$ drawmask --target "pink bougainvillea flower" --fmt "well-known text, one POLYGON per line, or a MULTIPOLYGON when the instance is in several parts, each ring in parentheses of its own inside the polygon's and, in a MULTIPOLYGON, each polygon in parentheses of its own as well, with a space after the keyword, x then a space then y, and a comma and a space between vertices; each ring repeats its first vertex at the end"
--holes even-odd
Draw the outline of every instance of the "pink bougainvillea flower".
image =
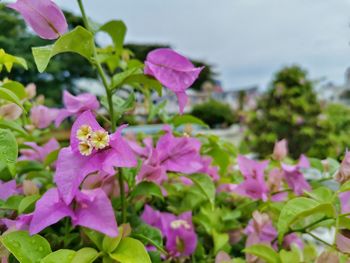
POLYGON ((1 219, 1 220, 5 225, 8 230, 29 230, 29 225, 32 219, 32 213, 28 214, 23 214, 17 217, 17 219, 13 220, 5 218, 1 219))
POLYGON ((286 138, 281 140, 275 143, 275 144, 273 152, 273 158, 276 160, 280 161, 284 159, 288 154, 288 146, 286 138))
POLYGON ((187 136, 183 137, 175 137, 172 133, 170 126, 165 126, 164 129, 166 134, 161 137, 158 141, 156 147, 157 152, 158 150, 160 161, 167 171, 178 172, 188 174, 195 173, 199 171, 203 167, 201 158, 200 153, 201 144, 199 140, 187 136))
POLYGON ((340 167, 337 173, 336 172, 335 180, 342 184, 350 180, 350 152, 348 151, 346 151, 344 158, 341 163, 340 167))
POLYGON ((56 119, 55 122, 56 127, 60 125, 63 120, 69 117, 74 115, 78 115, 88 110, 97 110, 100 106, 96 96, 93 95, 89 93, 85 93, 75 96, 74 96, 67 91, 64 91, 63 96, 63 103, 65 108, 60 110, 56 119))
POLYGON ((10 197, 19 193, 19 191, 17 188, 16 182, 17 181, 13 180, 6 182, 2 182, 0 179, 0 200, 5 200, 10 197))
MULTIPOLYGON (((119 184, 115 177, 103 172, 99 172, 97 173, 91 174, 87 176, 82 185, 82 189, 91 189, 100 188, 105 192, 107 196, 112 197, 119 197, 120 195, 120 189, 119 184)), ((125 192, 128 192, 128 187, 127 183, 124 184, 125 192)))
POLYGON ((289 187, 293 190, 296 195, 302 195, 304 191, 308 191, 312 190, 309 184, 304 177, 303 173, 302 173, 301 169, 310 167, 310 164, 306 156, 302 155, 301 156, 297 165, 291 165, 283 164, 282 162, 282 170, 283 168, 285 178, 289 187))
POLYGON ((267 182, 269 190, 271 194, 271 201, 277 202, 286 201, 284 200, 288 197, 288 193, 287 191, 283 191, 282 187, 283 183, 284 174, 282 170, 277 168, 274 168, 274 169, 270 171, 267 182))
POLYGON ((191 255, 194 252, 197 245, 197 238, 192 221, 192 216, 191 212, 185 212, 178 216, 176 216, 170 213, 156 211, 150 206, 146 205, 143 213, 141 217, 144 222, 154 227, 158 228, 166 239, 166 243, 165 247, 171 257, 183 257, 191 255))
POLYGON ((56 223, 65 217, 70 217, 74 226, 79 225, 98 231, 112 237, 118 236, 118 230, 112 206, 110 201, 102 189, 84 190, 77 192, 75 198, 72 203, 67 205, 62 199, 57 188, 50 188, 37 202, 30 225, 29 230, 32 235, 37 233, 49 226, 56 223))
POLYGON ((302 240, 296 233, 292 233, 287 235, 286 235, 283 240, 282 246, 286 249, 290 250, 293 244, 297 246, 301 249, 305 248, 302 240))
POLYGON ((23 17, 26 22, 41 38, 46 39, 55 39, 66 32, 68 27, 66 20, 63 13, 57 5, 53 1, 49 0, 17 0, 17 2, 9 4, 7 6, 19 12, 23 17))
POLYGON ((231 258, 226 252, 222 251, 218 252, 218 253, 215 258, 215 263, 228 263, 233 262, 231 258))
POLYGON ((350 230, 346 229, 343 229, 339 231, 336 236, 336 245, 338 250, 343 253, 350 254, 350 230))
POLYGON ((186 93, 186 89, 190 87, 198 77, 203 67, 195 68, 192 63, 188 59, 172 50, 168 48, 162 48, 151 51, 148 55, 145 62, 145 66, 144 73, 150 75, 154 77, 162 84, 169 89, 173 91, 176 95, 178 99, 180 112, 182 114, 185 107, 188 99, 186 93))
POLYGON ((255 179, 260 181, 260 180, 264 181, 264 172, 268 165, 269 161, 264 161, 260 162, 253 160, 241 155, 237 156, 237 161, 239 168, 245 179, 255 179))
POLYGON ((21 115, 23 111, 22 110, 19 106, 13 103, 9 103, 9 104, 4 105, 0 107, 0 116, 6 120, 17 120, 21 115))
POLYGON ((350 191, 346 191, 348 192, 343 192, 339 194, 339 198, 341 203, 341 210, 343 214, 348 213, 350 213, 350 191))
POLYGON ((42 129, 46 128, 51 125, 50 124, 54 122, 58 114, 59 110, 55 108, 49 108, 45 106, 41 105, 40 105, 33 107, 31 110, 30 118, 32 122, 33 125, 37 128, 42 129))
MULTIPOLYGON (((277 232, 273 225, 271 220, 267 214, 261 213, 257 211, 254 211, 252 217, 244 231, 247 236, 247 238, 245 246, 248 247, 253 246, 251 245, 262 243, 267 245, 271 245, 272 241, 276 239, 277 235, 277 232)), ((246 254, 247 262, 255 262, 256 256, 250 254, 246 254)))
POLYGON ((197 172, 202 173, 209 175, 213 180, 213 181, 217 181, 220 177, 219 178, 218 167, 216 166, 212 166, 212 158, 208 156, 205 156, 201 158, 201 162, 203 166, 203 167, 197 172))
POLYGON ((167 179, 166 173, 167 171, 188 174, 199 172, 209 172, 215 174, 215 168, 209 166, 209 162, 212 160, 204 160, 209 167, 203 167, 203 161, 200 152, 201 143, 197 139, 188 137, 175 137, 172 133, 170 126, 165 126, 164 129, 166 133, 158 141, 156 147, 153 147, 153 141, 149 138, 144 140, 145 147, 143 148, 131 143, 132 147, 135 153, 145 160, 144 161, 137 177, 138 182, 146 180, 147 181, 151 181, 160 184, 167 179))
POLYGON ((47 143, 42 146, 38 146, 35 142, 29 142, 23 143, 27 146, 31 147, 31 149, 21 149, 20 151, 21 155, 18 160, 29 160, 41 162, 44 161, 48 154, 60 148, 60 146, 58 142, 55 138, 51 138, 47 143))
POLYGON ((123 138, 121 134, 122 130, 125 126, 119 127, 117 131, 110 135, 99 125, 91 111, 86 111, 77 118, 72 127, 70 139, 70 146, 62 149, 59 154, 56 166, 56 171, 54 180, 63 199, 68 204, 72 201, 80 185, 88 174, 99 171, 111 175, 115 175, 115 167, 133 167, 137 166, 137 159, 129 145, 123 138))
POLYGON ((261 199, 265 201, 267 200, 269 190, 265 182, 264 176, 264 172, 269 162, 267 161, 260 162, 246 158, 246 157, 239 155, 237 158, 238 165, 240 170, 244 177, 244 181, 235 188, 234 190, 237 194, 249 197, 255 200, 261 199))

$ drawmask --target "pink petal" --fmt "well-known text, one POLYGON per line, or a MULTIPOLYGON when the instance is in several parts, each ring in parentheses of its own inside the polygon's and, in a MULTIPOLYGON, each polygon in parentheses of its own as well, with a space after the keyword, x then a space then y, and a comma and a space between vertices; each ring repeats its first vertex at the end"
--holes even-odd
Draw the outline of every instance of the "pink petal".
POLYGON ((32 108, 30 117, 34 126, 40 129, 43 129, 48 127, 56 118, 59 112, 59 110, 54 108, 49 108, 45 106, 41 105, 32 108))
POLYGON ((16 188, 16 181, 14 180, 13 180, 3 183, 0 181, 0 200, 5 200, 9 198, 9 197, 17 194, 18 192, 16 188))
POLYGON ((73 114, 65 109, 60 109, 57 116, 55 120, 55 126, 58 127, 60 126, 63 121, 64 120, 72 115, 73 115, 73 114))
POLYGON ((66 32, 68 27, 66 20, 63 13, 57 5, 53 2, 49 0, 17 0, 17 2, 6 5, 22 14, 24 19, 30 26, 41 38, 48 39, 55 39, 66 32))
POLYGON ((79 154, 72 151, 71 146, 66 148, 62 148, 58 156, 56 168, 56 172, 54 176, 54 180, 62 197, 66 204, 70 204, 74 198, 78 190, 80 185, 84 179, 87 175, 100 169, 101 165, 98 159, 94 155, 87 157, 79 154))
POLYGON ((67 91, 64 91, 63 98, 64 104, 66 109, 70 112, 74 114, 77 114, 83 112, 87 110, 95 110, 99 108, 99 103, 96 97, 96 96, 93 95, 89 93, 85 93, 75 96, 74 96, 67 91))
POLYGON ((51 188, 42 196, 40 200, 37 201, 35 209, 32 220, 30 224, 29 230, 31 235, 35 234, 39 232, 49 226, 56 223, 66 216, 74 217, 73 211, 62 201, 60 199, 59 194, 57 188, 51 188))
POLYGON ((178 92, 174 93, 176 94, 178 100, 179 106, 179 110, 180 114, 183 114, 186 104, 187 106, 188 99, 187 94, 184 92, 178 92))
POLYGON ((132 149, 129 145, 124 139, 121 134, 122 130, 127 126, 124 125, 120 126, 116 132, 110 136, 110 145, 113 149, 106 159, 105 162, 104 167, 107 163, 116 167, 133 167, 137 166, 137 159, 132 149))
POLYGON ((110 201, 103 190, 99 189, 95 189, 93 190, 83 190, 78 196, 78 205, 75 211, 76 218, 73 223, 76 225, 80 225, 100 232, 112 237, 118 236, 118 231, 117 224, 112 206, 110 201))

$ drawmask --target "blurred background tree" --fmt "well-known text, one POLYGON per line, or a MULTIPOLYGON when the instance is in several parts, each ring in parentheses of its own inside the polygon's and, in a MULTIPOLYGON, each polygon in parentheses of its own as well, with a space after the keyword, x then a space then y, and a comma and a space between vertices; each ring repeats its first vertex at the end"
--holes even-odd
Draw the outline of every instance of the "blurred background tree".
POLYGON ((237 117, 232 110, 228 104, 222 103, 211 98, 209 101, 194 106, 191 114, 196 117, 202 120, 212 128, 219 128, 227 127, 238 121, 237 120, 237 117))
MULTIPOLYGON (((257 153, 262 157, 267 156, 271 151, 275 142, 284 138, 288 140, 289 149, 292 157, 298 158, 300 154, 308 152, 317 140, 326 140, 328 129, 325 125, 321 125, 319 119, 321 111, 321 107, 313 88, 314 83, 307 77, 307 72, 298 66, 292 66, 284 68, 276 73, 269 89, 258 101, 256 110, 250 113, 248 117, 248 134, 246 138, 248 140, 247 144, 251 146, 251 150, 257 153)), ((313 152, 317 152, 317 147, 314 147, 313 152)), ((324 156, 316 156, 321 158, 324 156)))

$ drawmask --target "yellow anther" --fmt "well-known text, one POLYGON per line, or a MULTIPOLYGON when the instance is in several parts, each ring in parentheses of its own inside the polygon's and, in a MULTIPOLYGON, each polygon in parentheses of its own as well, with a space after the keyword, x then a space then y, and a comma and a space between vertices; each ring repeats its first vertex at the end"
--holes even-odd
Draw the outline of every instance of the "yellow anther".
POLYGON ((108 146, 109 144, 109 137, 108 132, 101 130, 99 131, 93 132, 91 135, 91 142, 92 146, 96 149, 102 149, 108 146))
POLYGON ((170 223, 171 228, 173 229, 177 229, 181 227, 184 227, 185 229, 189 229, 191 228, 190 224, 186 221, 181 219, 177 220, 175 220, 170 223))
POLYGON ((78 146, 79 151, 83 156, 87 156, 91 155, 93 148, 93 146, 88 142, 80 142, 78 146))
POLYGON ((92 133, 92 128, 88 125, 83 125, 77 130, 76 137, 77 139, 81 141, 85 141, 88 140, 92 133))

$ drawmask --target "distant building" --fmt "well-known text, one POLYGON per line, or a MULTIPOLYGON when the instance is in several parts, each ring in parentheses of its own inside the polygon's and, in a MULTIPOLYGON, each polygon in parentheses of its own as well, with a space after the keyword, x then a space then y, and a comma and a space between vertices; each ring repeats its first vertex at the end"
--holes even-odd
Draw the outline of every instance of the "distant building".
POLYGON ((327 102, 331 102, 340 103, 348 105, 350 105, 350 67, 346 70, 345 75, 344 85, 337 85, 331 82, 327 82, 327 83, 322 85, 317 89, 317 93, 320 100, 327 102))

